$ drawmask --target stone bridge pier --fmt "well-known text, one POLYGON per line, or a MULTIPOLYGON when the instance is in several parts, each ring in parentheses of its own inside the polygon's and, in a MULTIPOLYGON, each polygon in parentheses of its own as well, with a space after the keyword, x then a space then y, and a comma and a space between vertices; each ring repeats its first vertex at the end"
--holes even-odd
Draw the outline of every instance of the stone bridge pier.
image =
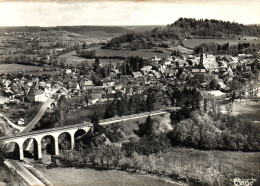
POLYGON ((24 159, 24 145, 30 145, 25 143, 26 140, 31 139, 35 142, 34 148, 37 148, 37 155, 36 159, 42 159, 42 139, 47 136, 51 136, 54 140, 54 155, 59 155, 59 138, 61 134, 66 133, 70 135, 71 150, 72 148, 73 150, 75 143, 75 135, 77 131, 82 130, 87 133, 90 130, 91 126, 84 126, 70 125, 72 126, 67 126, 56 128, 43 130, 35 131, 27 133, 23 133, 9 137, 5 139, 0 139, 5 142, 3 143, 7 145, 10 143, 14 143, 18 145, 19 149, 19 159, 22 160, 24 159))

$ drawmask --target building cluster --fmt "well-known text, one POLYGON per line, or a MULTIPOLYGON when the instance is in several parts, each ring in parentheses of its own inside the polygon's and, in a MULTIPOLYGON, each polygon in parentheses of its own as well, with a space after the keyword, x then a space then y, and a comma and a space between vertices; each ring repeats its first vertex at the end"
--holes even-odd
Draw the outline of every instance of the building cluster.
POLYGON ((39 78, 35 76, 28 76, 24 77, 23 74, 19 74, 16 78, 10 79, 7 74, 3 74, 0 78, 0 89, 1 93, 0 100, 0 104, 12 102, 19 103, 20 101, 39 102, 45 102, 54 89, 60 88, 54 96, 58 99, 62 94, 69 97, 88 96, 88 104, 95 104, 104 102, 115 99, 121 99, 123 96, 127 98, 136 94, 146 96, 149 89, 165 91, 170 87, 183 88, 184 86, 189 87, 195 87, 199 89, 209 89, 210 82, 214 79, 217 85, 217 89, 223 92, 228 92, 230 83, 236 78, 248 78, 254 70, 259 69, 260 65, 259 59, 254 58, 250 55, 240 55, 236 57, 226 55, 220 56, 216 56, 209 54, 203 53, 197 56, 192 54, 188 54, 180 56, 171 56, 164 58, 159 58, 155 56, 149 59, 147 65, 143 66, 140 70, 135 71, 128 75, 123 75, 121 65, 113 66, 110 63, 109 72, 108 78, 101 78, 101 84, 97 87, 88 75, 82 74, 81 69, 74 67, 69 67, 59 70, 59 74, 57 78, 39 78))

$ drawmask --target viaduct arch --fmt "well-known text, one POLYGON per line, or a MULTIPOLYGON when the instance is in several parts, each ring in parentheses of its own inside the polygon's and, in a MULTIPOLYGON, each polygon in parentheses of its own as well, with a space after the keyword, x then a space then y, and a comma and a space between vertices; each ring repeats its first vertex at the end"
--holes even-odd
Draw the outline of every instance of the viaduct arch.
POLYGON ((82 124, 72 125, 68 125, 66 126, 49 129, 41 130, 25 133, 23 133, 3 138, 0 139, 2 141, 7 145, 10 143, 14 143, 18 145, 19 149, 19 153, 17 153, 19 157, 19 161, 24 159, 24 149, 25 141, 27 141, 31 138, 34 142, 37 150, 37 152, 33 153, 36 155, 35 159, 42 159, 42 140, 47 136, 51 136, 54 140, 54 155, 59 155, 59 136, 64 133, 66 133, 70 135, 70 146, 72 150, 74 148, 75 140, 74 136, 78 130, 85 131, 86 133, 91 129, 92 125, 91 123, 80 123, 82 124))

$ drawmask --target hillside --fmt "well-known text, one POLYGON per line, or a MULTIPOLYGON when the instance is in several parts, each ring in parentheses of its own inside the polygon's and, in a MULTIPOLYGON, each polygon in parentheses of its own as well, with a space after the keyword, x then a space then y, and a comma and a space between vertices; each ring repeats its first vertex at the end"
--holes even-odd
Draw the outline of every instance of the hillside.
POLYGON ((127 34, 114 38, 108 43, 107 47, 119 47, 123 43, 131 43, 130 47, 134 49, 141 48, 149 48, 161 45, 167 47, 167 45, 172 44, 172 42, 169 43, 169 40, 176 41, 176 40, 180 41, 186 38, 237 38, 245 36, 251 36, 260 37, 260 27, 255 25, 245 25, 233 22, 227 22, 219 20, 215 20, 201 19, 199 20, 187 18, 179 18, 176 22, 165 27, 156 27, 150 31, 137 33, 131 33, 127 34))
POLYGON ((80 34, 84 36, 95 36, 95 37, 99 36, 103 37, 108 36, 116 36, 127 33, 133 33, 134 31, 128 29, 120 26, 66 26, 48 27, 28 26, 14 26, 12 27, 0 27, 0 33, 11 32, 24 32, 33 33, 44 32, 48 33, 59 32, 63 31, 64 32, 69 32, 73 34, 80 34))
POLYGON ((135 25, 137 26, 133 25, 131 26, 122 26, 125 28, 136 33, 141 32, 151 31, 151 30, 156 28, 157 27, 166 27, 166 24, 165 26, 159 25, 135 25))

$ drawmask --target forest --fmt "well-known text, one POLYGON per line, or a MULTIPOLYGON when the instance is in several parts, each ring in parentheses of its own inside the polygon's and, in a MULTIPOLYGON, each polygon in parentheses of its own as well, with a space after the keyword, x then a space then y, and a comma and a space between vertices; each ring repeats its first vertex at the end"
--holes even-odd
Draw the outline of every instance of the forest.
POLYGON ((157 43, 158 41, 175 40, 182 40, 186 38, 239 38, 242 36, 251 36, 260 37, 260 27, 255 25, 251 25, 249 26, 233 22, 210 19, 199 19, 199 20, 187 18, 180 18, 175 22, 164 27, 157 27, 150 31, 143 32, 139 33, 131 33, 125 34, 121 36, 115 37, 110 40, 107 45, 107 48, 120 47, 122 43, 131 43, 130 49, 149 48, 156 46, 162 46, 167 47, 167 44, 163 43, 157 43))

